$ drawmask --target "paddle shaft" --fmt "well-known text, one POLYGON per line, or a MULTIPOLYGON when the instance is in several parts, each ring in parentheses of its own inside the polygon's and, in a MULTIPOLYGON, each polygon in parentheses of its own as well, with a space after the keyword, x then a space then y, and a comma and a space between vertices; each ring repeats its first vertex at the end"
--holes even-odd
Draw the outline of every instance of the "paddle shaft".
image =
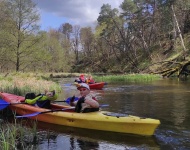
MULTIPOLYGON (((33 117, 38 115, 41 114, 47 113, 60 111, 71 110, 75 109, 75 107, 68 107, 70 108, 58 109, 45 111, 41 112, 37 112, 30 114, 28 114, 20 116, 16 116, 16 118, 20 118, 29 117, 33 117)), ((106 107, 110 105, 107 104, 102 104, 104 105, 100 105, 100 107, 106 107)))
POLYGON ((39 112, 39 114, 42 114, 52 112, 63 111, 68 110, 72 110, 76 107, 71 107, 67 108, 61 109, 56 109, 42 112, 39 112))
POLYGON ((61 109, 50 110, 41 112, 37 112, 30 114, 28 114, 20 116, 16 116, 16 118, 20 118, 29 117, 33 117, 38 115, 41 114, 47 113, 60 111, 71 110, 75 108, 76 107, 71 107, 67 108, 61 109))
POLYGON ((54 103, 59 102, 69 102, 66 100, 62 100, 64 101, 53 101, 54 103))

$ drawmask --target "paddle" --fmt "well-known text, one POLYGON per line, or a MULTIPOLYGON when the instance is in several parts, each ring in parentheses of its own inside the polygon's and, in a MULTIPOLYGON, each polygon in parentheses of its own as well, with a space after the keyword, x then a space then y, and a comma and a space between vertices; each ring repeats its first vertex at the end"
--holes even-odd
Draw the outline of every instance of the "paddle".
POLYGON ((5 101, 2 99, 0 99, 0 110, 4 109, 5 108, 10 105, 24 104, 27 104, 25 102, 17 103, 9 103, 5 101))
MULTIPOLYGON (((36 112, 31 114, 28 114, 20 116, 16 116, 16 118, 22 118, 27 117, 31 117, 41 114, 52 112, 60 111, 71 110, 75 108, 76 107, 69 107, 71 108, 66 108, 62 109, 52 110, 40 112, 36 112)), ((106 104, 102 104, 104 105, 100 105, 100 107, 107 107, 110 105, 106 104)))
MULTIPOLYGON (((70 100, 73 98, 71 97, 67 98, 66 100, 60 101, 52 101, 55 102, 67 102, 65 103, 70 104, 70 100)), ((75 101, 79 100, 78 96, 77 98, 76 96, 74 100, 75 101)))
POLYGON ((68 84, 64 84, 64 86, 70 86, 74 84, 71 83, 66 83, 68 84))
MULTIPOLYGON (((24 104, 28 104, 24 102, 16 103, 9 103, 2 99, 0 99, 0 110, 2 110, 8 106, 11 105, 24 104)), ((66 100, 60 101, 53 101, 56 102, 67 102, 65 103, 69 104, 72 97, 67 98, 66 100)), ((80 98, 77 97, 75 97, 74 101, 76 101, 80 98)))
POLYGON ((62 109, 48 110, 50 111, 37 112, 30 114, 28 114, 20 116, 16 116, 16 118, 22 118, 27 117, 31 117, 41 114, 52 112, 60 111, 71 110, 75 108, 76 107, 71 107, 69 108, 62 109))

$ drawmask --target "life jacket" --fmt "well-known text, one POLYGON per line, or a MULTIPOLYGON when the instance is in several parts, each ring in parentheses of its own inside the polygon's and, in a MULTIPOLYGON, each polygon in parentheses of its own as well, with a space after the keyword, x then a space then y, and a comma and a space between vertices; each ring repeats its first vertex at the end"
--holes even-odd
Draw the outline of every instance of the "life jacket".
MULTIPOLYGON (((37 106, 41 108, 45 108, 50 109, 51 107, 51 105, 50 100, 52 99, 46 99, 48 100, 44 99, 46 100, 41 100, 43 96, 46 96, 44 94, 40 94, 36 95, 33 93, 28 93, 25 95, 25 99, 32 99, 30 100, 34 99, 38 97, 38 98, 36 102, 37 103, 32 104, 33 106, 37 106)), ((53 97, 53 98, 57 98, 55 97, 57 96, 53 97)))
POLYGON ((82 83, 85 83, 86 81, 85 77, 81 77, 79 78, 82 83))
POLYGON ((45 94, 40 94, 42 95, 38 95, 40 96, 38 100, 36 101, 36 105, 41 108, 51 109, 49 108, 51 108, 51 103, 49 99, 41 101, 40 100, 44 95, 45 94))
POLYGON ((98 100, 94 97, 91 98, 96 101, 98 100))
POLYGON ((78 78, 77 79, 76 78, 74 82, 81 83, 82 83, 82 80, 78 78))
POLYGON ((89 79, 89 84, 92 84, 96 82, 92 79, 89 79))
MULTIPOLYGON (((80 99, 78 100, 76 105, 75 108, 75 112, 80 113, 82 108, 82 103, 84 103, 85 99, 85 97, 80 97, 82 98, 78 98, 80 99)), ((98 108, 85 108, 82 113, 92 112, 97 111, 100 109, 98 108)), ((93 100, 97 101, 95 97, 92 97, 93 100)))

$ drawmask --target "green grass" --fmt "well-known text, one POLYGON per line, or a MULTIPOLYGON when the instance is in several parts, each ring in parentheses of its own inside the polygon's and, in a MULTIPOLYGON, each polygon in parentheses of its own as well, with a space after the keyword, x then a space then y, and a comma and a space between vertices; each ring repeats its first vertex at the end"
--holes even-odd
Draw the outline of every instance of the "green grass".
POLYGON ((24 95, 29 92, 40 93, 44 93, 45 90, 56 90, 57 92, 61 92, 62 90, 61 86, 57 83, 51 80, 51 78, 47 75, 49 74, 43 74, 25 73, 11 73, 9 74, 5 74, 7 75, 0 74, 0 91, 5 92, 11 93, 19 95, 24 95))
MULTIPOLYGON (((21 125, 16 123, 16 121, 15 119, 15 123, 9 123, 7 122, 1 123, 0 130, 0 149, 4 150, 21 149, 28 149, 28 150, 32 149, 33 145, 34 145, 34 141, 36 138, 36 128, 35 130, 33 129, 27 128, 21 125)), ((35 124, 34 127, 36 127, 35 124)))
POLYGON ((161 77, 157 75, 145 74, 129 74, 125 75, 115 75, 99 76, 94 76, 94 78, 96 82, 100 81, 112 83, 119 82, 147 82, 155 80, 159 80, 160 78, 161 77))

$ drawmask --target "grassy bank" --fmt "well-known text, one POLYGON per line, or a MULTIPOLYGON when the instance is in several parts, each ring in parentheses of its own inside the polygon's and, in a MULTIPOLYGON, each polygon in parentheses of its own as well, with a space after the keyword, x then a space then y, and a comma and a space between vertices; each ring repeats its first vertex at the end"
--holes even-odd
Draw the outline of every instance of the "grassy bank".
MULTIPOLYGON (((22 96, 29 92, 33 92, 37 94, 40 93, 44 93, 44 90, 55 90, 60 93, 62 89, 60 85, 54 81, 53 80, 50 76, 50 74, 28 73, 9 73, 7 74, 0 74, 0 91, 3 92, 14 93, 12 94, 22 95, 22 96)), ((37 129, 35 123, 31 128, 27 128, 22 125, 22 124, 18 123, 17 124, 15 119, 15 123, 12 123, 6 122, 1 119, 0 120, 0 149, 6 150, 15 149, 35 149, 38 145, 39 140, 39 136, 37 134, 37 129)))
POLYGON ((49 74, 25 73, 11 73, 7 74, 0 74, 0 91, 2 92, 15 93, 13 94, 23 95, 29 92, 42 93, 44 93, 44 90, 56 90, 57 92, 61 92, 61 86, 57 83, 53 81, 52 82, 52 78, 50 78, 49 74))

